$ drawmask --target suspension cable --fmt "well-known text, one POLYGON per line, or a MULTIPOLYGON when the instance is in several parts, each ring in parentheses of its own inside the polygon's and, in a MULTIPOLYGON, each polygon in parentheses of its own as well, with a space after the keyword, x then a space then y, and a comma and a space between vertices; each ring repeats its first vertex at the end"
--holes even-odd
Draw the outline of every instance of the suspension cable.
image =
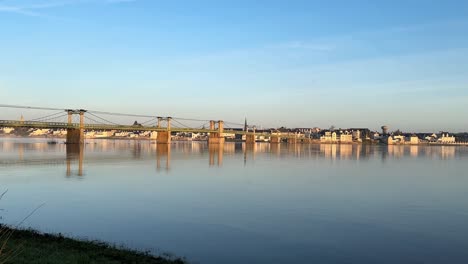
POLYGON ((118 124, 113 122, 106 119, 100 117, 92 113, 89 112, 87 113, 99 119, 104 121, 105 122, 115 125, 120 125, 118 124))
POLYGON ((25 106, 20 105, 16 105, 0 104, 0 107, 5 108, 10 108, 27 109, 45 110, 61 110, 65 111, 66 109, 55 108, 43 107, 25 106))
POLYGON ((61 111, 59 112, 45 116, 37 118, 35 118, 28 121, 34 121, 39 120, 46 119, 53 116, 61 114, 63 114, 63 111, 61 111))

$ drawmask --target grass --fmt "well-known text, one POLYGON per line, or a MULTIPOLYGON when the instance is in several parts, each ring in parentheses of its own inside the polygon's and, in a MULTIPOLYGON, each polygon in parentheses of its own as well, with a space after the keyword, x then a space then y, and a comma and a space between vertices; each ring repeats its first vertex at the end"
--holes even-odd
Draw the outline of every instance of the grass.
POLYGON ((0 252, 0 263, 4 263, 59 264, 103 263, 104 264, 130 263, 155 264, 181 264, 186 263, 185 259, 173 258, 167 255, 161 256, 153 256, 148 253, 116 247, 102 242, 78 240, 64 237, 59 234, 57 235, 45 234, 32 230, 13 229, 11 227, 0 225, 0 235, 7 234, 12 234, 6 240, 4 236, 0 241, 0 245, 6 242, 3 252, 0 252))

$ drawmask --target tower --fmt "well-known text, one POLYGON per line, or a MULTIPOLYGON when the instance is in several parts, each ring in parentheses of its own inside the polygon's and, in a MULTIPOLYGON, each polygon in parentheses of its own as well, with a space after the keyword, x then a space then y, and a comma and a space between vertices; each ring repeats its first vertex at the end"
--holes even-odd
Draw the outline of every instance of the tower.
POLYGON ((245 117, 244 130, 245 131, 249 130, 248 129, 247 119, 245 117))
POLYGON ((385 125, 381 127, 382 131, 383 136, 384 135, 387 135, 388 133, 388 126, 385 125))

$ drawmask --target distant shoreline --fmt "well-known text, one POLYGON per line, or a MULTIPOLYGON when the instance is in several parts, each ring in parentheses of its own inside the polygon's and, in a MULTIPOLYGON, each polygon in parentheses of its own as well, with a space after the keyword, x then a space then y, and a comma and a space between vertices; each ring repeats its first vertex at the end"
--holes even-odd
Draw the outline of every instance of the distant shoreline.
MULTIPOLYGON (((448 143, 427 142, 416 144, 404 143, 390 144, 386 144, 378 142, 369 142, 365 141, 361 142, 321 142, 317 140, 313 140, 309 142, 298 142, 295 144, 304 145, 310 144, 319 145, 371 145, 394 146, 468 146, 468 142, 464 142, 448 143)), ((124 140, 147 141, 154 142, 157 140, 152 138, 142 137, 136 137, 132 138, 124 137, 100 137, 96 138, 85 138, 85 140, 124 140)), ((21 136, 5 134, 0 134, 0 138, 20 138, 45 139, 49 139, 53 140, 58 139, 66 139, 66 136, 21 136)), ((205 142, 208 140, 192 140, 172 139, 173 142, 205 142)), ((236 140, 230 139, 226 139, 225 143, 245 143, 245 141, 236 140)), ((256 143, 271 143, 268 141, 256 141, 256 143)), ((281 142, 280 144, 289 144, 286 142, 281 142)))

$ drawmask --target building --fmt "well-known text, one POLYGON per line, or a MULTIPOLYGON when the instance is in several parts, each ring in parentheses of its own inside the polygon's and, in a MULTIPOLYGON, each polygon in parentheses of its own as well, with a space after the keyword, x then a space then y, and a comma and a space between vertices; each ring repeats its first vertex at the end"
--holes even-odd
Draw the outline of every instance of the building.
POLYGON ((38 129, 31 131, 29 135, 32 136, 41 136, 48 135, 50 133, 50 129, 38 129))
POLYGON ((440 138, 437 141, 437 142, 446 144, 449 143, 455 143, 455 137, 453 136, 449 136, 449 133, 442 133, 440 138))
POLYGON ((323 136, 320 137, 320 142, 327 143, 337 142, 337 133, 334 131, 325 131, 323 136))
POLYGON ((345 131, 340 133, 340 143, 349 143, 353 142, 353 134, 347 131, 345 131))
POLYGON ((3 127, 5 128, 2 128, 2 132, 6 134, 9 134, 15 130, 14 128, 7 127, 3 127))
POLYGON ((413 135, 411 136, 410 137, 409 143, 412 144, 419 144, 420 142, 419 136, 418 138, 416 135, 413 135))

